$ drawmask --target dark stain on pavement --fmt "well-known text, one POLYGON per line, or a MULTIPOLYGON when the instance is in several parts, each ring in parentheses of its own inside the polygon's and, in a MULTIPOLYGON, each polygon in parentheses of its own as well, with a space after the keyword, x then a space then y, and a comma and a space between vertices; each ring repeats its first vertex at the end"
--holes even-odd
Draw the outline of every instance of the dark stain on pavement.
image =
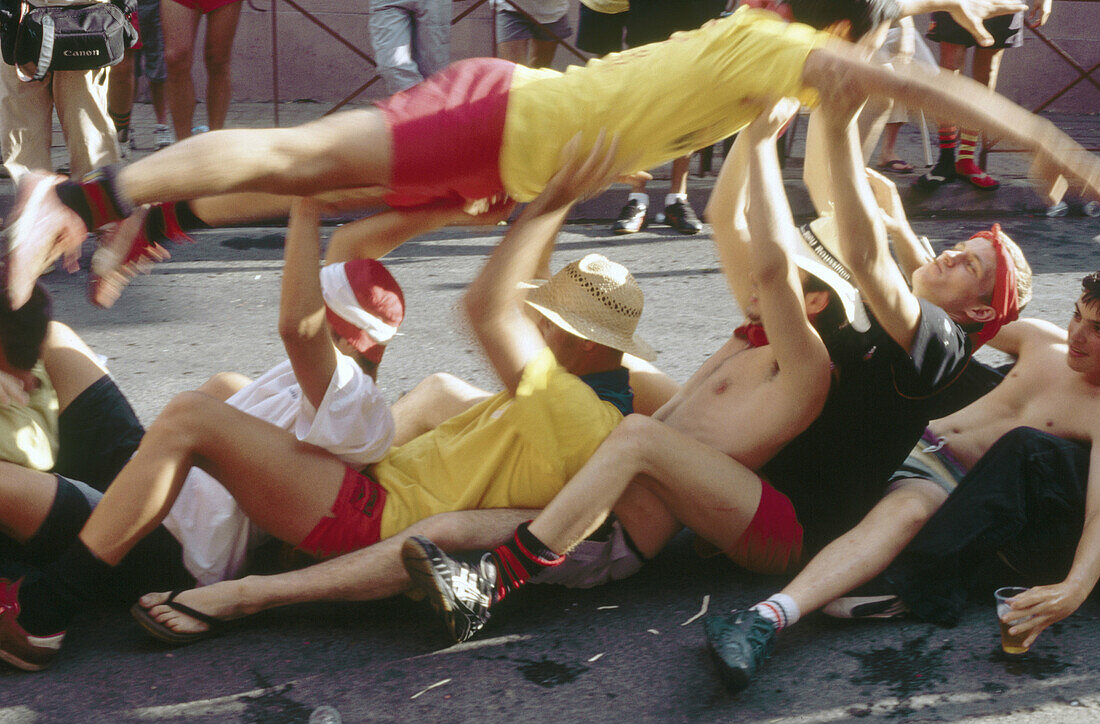
POLYGON ((551 688, 574 681, 580 674, 587 670, 586 666, 569 665, 549 660, 545 658, 538 661, 519 659, 519 670, 528 681, 545 688, 551 688))
POLYGON ((945 675, 941 671, 944 655, 948 649, 944 647, 934 649, 929 646, 930 633, 917 638, 904 641, 900 647, 883 647, 865 651, 848 651, 844 652, 860 661, 862 669, 860 673, 850 679, 852 684, 873 684, 888 687, 898 699, 906 699, 915 693, 927 690, 935 684, 945 682, 945 675))
POLYGON ((1039 654, 1033 651, 1021 656, 1013 656, 1006 654, 999 647, 987 658, 990 662, 1003 663, 1006 672, 1014 676, 1025 676, 1038 680, 1043 680, 1052 675, 1058 674, 1069 668, 1072 664, 1060 660, 1055 656, 1047 654, 1039 654))
POLYGON ((287 696, 293 685, 287 684, 274 687, 261 675, 253 670, 253 676, 257 683, 257 687, 266 690, 261 695, 242 697, 241 702, 246 706, 239 721, 258 724, 288 724, 307 721, 312 713, 312 707, 300 703, 287 696))

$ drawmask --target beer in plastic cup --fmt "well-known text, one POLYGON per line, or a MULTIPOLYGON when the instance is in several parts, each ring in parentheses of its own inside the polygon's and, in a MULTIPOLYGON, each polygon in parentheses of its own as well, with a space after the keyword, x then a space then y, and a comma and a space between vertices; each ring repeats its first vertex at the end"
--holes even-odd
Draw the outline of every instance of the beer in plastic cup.
POLYGON ((1027 653, 1028 648, 1022 645, 1028 634, 1009 635, 1010 628, 1027 620, 1026 618, 1014 622, 1011 626, 1000 619, 1012 610, 1008 600, 1029 590, 1023 587, 1002 587, 995 591, 996 610, 1001 632, 1002 648, 1005 653, 1011 655, 1021 655, 1027 653))

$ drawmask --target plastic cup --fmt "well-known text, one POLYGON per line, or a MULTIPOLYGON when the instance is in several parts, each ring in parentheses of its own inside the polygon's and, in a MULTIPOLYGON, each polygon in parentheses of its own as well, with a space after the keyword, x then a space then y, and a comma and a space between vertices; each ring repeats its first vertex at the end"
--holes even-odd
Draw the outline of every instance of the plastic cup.
MULTIPOLYGON (((1029 590, 1023 587, 1002 587, 995 591, 996 610, 1001 633, 1002 649, 1008 655, 1018 656, 1027 653, 1028 649, 1023 643, 1027 636, 1026 634, 1013 635, 1009 634, 1010 625, 1001 620, 1003 616, 1007 614, 1012 610, 1008 600, 1029 590)), ((1029 619, 1029 617, 1013 622, 1012 627, 1029 619)))

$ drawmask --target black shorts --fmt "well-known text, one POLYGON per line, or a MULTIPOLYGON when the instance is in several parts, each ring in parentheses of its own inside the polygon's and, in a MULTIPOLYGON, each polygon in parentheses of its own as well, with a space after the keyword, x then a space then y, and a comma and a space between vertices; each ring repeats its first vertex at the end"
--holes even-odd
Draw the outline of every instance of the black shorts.
POLYGON ((84 482, 100 492, 104 491, 135 451, 144 433, 144 429, 126 398, 109 375, 104 375, 73 400, 59 416, 59 453, 53 471, 61 475, 84 482))
MULTIPOLYGON (((994 42, 990 49, 1001 49, 1021 46, 1023 41, 1024 13, 1020 13, 995 17, 987 20, 983 23, 987 31, 993 36, 994 42)), ((949 13, 940 11, 932 13, 932 21, 926 37, 933 42, 944 42, 967 47, 976 47, 977 43, 973 36, 953 19, 949 13)))
MULTIPOLYGON (((49 513, 36 534, 22 546, 0 535, 0 552, 6 565, 13 566, 14 572, 25 573, 46 567, 60 556, 73 544, 103 494, 83 483, 57 475, 58 489, 49 513)), ((193 587, 194 581, 183 564, 182 546, 165 527, 159 526, 140 541, 133 548, 111 572, 96 602, 110 605, 131 604, 140 596, 149 592, 193 587)))
POLYGON ((577 48, 598 55, 604 55, 628 48, 666 40, 673 32, 696 29, 708 20, 717 17, 725 7, 725 0, 683 0, 677 3, 666 0, 631 0, 630 9, 626 12, 615 14, 600 13, 592 10, 582 3, 578 17, 577 48))

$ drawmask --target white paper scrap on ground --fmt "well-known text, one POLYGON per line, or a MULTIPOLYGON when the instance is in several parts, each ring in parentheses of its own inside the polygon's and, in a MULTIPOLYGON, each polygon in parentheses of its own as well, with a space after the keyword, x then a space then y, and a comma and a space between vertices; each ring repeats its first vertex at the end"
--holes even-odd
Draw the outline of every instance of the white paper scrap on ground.
POLYGON ((619 606, 617 605, 607 605, 605 606, 601 606, 597 607, 597 610, 611 610, 619 608, 619 606))
POLYGON ((415 699, 434 688, 445 685, 451 682, 453 680, 451 678, 447 678, 431 685, 411 696, 410 699, 415 699))
POLYGON ((702 617, 707 613, 709 605, 710 596, 708 594, 703 597, 701 610, 699 612, 682 623, 681 626, 685 626, 697 620, 702 617))
POLYGON ((604 653, 599 653, 587 659, 587 663, 592 663, 598 660, 604 656, 604 653))
POLYGON ((650 628, 652 629, 647 629, 647 633, 648 632, 655 635, 659 635, 660 632, 658 630, 654 629, 650 628))

